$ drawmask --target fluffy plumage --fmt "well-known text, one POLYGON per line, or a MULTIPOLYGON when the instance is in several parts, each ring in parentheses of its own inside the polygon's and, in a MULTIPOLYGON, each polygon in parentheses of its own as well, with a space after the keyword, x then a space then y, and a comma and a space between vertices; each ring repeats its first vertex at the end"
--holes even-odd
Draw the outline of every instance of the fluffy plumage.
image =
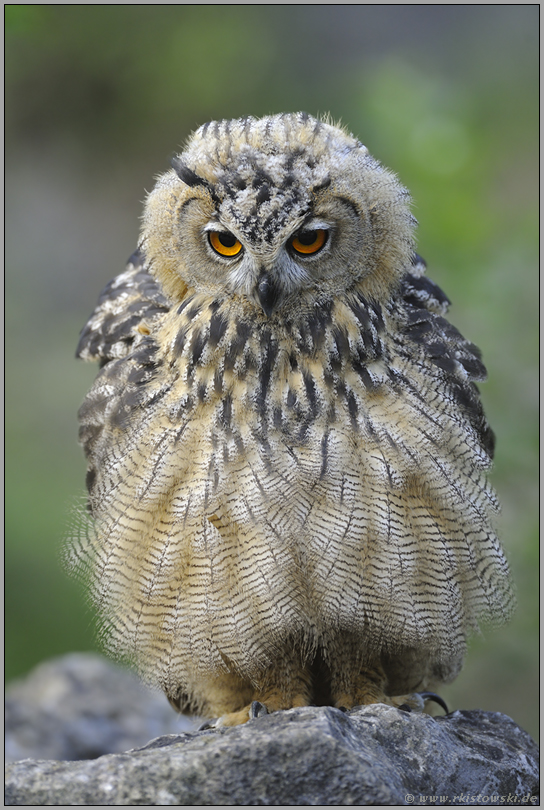
POLYGON ((479 351, 444 318, 449 301, 425 275, 425 263, 415 254, 408 192, 350 134, 303 114, 214 122, 200 127, 146 200, 140 246, 125 272, 107 286, 79 341, 78 355, 103 366, 80 411, 80 437, 88 459, 89 508, 94 527, 74 540, 69 555, 71 567, 89 573, 107 647, 135 664, 145 679, 162 687, 176 708, 223 716, 222 723, 244 722, 255 698, 273 709, 314 702, 347 706, 382 700, 453 679, 461 667, 468 634, 482 622, 505 620, 513 606, 507 565, 490 521, 497 502, 485 476, 493 454, 493 436, 482 410, 475 382, 486 378, 479 351))

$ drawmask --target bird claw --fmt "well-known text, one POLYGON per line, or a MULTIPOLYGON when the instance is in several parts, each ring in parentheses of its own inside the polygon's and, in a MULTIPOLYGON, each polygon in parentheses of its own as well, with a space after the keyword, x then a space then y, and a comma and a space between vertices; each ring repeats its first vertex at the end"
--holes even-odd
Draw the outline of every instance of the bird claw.
POLYGON ((424 709, 427 701, 432 701, 441 706, 446 714, 450 714, 446 703, 440 696, 433 692, 427 691, 412 694, 401 704, 396 707, 401 711, 408 712, 422 712, 424 709))
POLYGON ((412 708, 410 707, 408 703, 404 703, 397 707, 399 711, 410 713, 412 712, 412 708))
POLYGON ((215 730, 219 728, 232 726, 244 723, 248 720, 252 720, 269 714, 267 706, 259 701, 253 701, 247 710, 231 714, 227 714, 217 718, 208 719, 198 727, 198 731, 211 730, 215 730))
POLYGON ((215 718, 207 720, 198 727, 197 731, 202 731, 216 728, 216 724, 219 718, 215 718))
POLYGON ((268 709, 266 705, 258 701, 252 701, 249 712, 249 719, 255 719, 265 715, 269 714, 268 709))
POLYGON ((424 701, 432 701, 436 703, 442 707, 446 715, 450 713, 446 703, 440 696, 433 692, 428 691, 424 691, 424 692, 417 693, 422 697, 424 701))

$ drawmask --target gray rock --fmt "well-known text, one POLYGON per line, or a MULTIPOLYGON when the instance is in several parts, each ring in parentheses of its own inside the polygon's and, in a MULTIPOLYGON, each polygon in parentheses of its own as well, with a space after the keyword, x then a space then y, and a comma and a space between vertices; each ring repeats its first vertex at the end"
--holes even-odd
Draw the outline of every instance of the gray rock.
POLYGON ((140 749, 83 762, 22 761, 7 766, 5 805, 240 805, 346 805, 503 805, 537 804, 538 754, 535 742, 506 715, 479 711, 457 712, 444 717, 410 714, 380 704, 345 712, 329 707, 310 707, 262 716, 238 727, 159 737, 140 749))
POLYGON ((104 754, 120 752, 143 745, 153 737, 169 733, 178 733, 196 728, 199 723, 175 714, 163 694, 144 687, 135 674, 111 663, 101 656, 89 653, 77 653, 51 660, 40 665, 23 679, 7 686, 5 707, 6 760, 13 761, 25 758, 70 760, 95 758, 104 754))

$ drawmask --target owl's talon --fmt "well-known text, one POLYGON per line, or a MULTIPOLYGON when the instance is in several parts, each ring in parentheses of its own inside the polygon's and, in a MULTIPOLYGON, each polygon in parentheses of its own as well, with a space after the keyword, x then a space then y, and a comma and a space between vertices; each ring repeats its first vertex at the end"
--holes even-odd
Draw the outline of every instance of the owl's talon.
POLYGON ((266 705, 258 701, 252 701, 249 712, 249 719, 256 719, 262 716, 270 714, 266 705))
POLYGON ((219 718, 215 718, 207 720, 198 727, 197 731, 202 731, 216 728, 216 724, 219 718))
POLYGON ((424 711, 427 701, 432 701, 438 704, 448 715, 449 711, 445 702, 440 696, 433 692, 427 691, 423 691, 396 698, 391 698, 391 704, 400 710, 406 712, 415 712, 419 713, 424 711), (399 699, 403 701, 400 705, 395 702, 399 699))
POLYGON ((425 702, 432 701, 436 703, 442 707, 446 715, 450 713, 446 703, 440 696, 433 692, 428 691, 424 691, 424 692, 417 693, 422 697, 425 702))

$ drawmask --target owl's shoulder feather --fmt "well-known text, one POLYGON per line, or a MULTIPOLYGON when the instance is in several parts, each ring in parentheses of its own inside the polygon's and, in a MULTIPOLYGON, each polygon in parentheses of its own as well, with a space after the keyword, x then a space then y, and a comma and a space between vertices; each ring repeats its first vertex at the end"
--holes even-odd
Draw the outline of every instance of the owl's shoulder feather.
POLYGON ((170 310, 171 305, 160 285, 148 271, 144 253, 138 249, 128 261, 126 270, 107 284, 101 293, 96 307, 81 332, 75 356, 86 361, 99 361, 102 366, 109 361, 123 358, 133 350, 135 343, 148 333, 148 327, 170 310))

